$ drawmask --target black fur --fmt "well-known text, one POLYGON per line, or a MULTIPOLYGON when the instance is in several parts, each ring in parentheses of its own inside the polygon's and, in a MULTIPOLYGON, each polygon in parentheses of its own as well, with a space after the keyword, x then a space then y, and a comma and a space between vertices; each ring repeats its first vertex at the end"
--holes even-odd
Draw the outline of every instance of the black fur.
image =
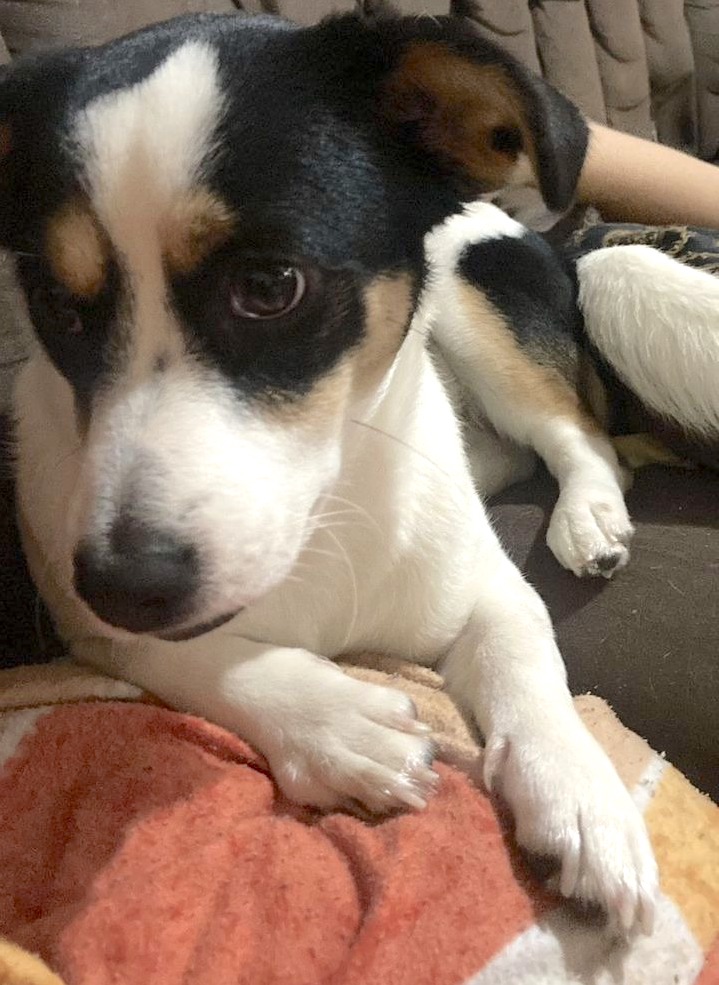
POLYGON ((481 291, 498 310, 521 348, 536 362, 559 370, 572 385, 576 383, 579 352, 584 346, 582 322, 577 302, 577 286, 573 266, 564 262, 539 235, 527 232, 521 238, 503 236, 471 245, 464 252, 458 264, 458 271, 461 277, 481 291))
POLYGON ((113 351, 117 349, 117 339, 113 338, 118 301, 120 297, 120 275, 116 264, 109 264, 105 285, 99 295, 91 300, 72 297, 54 281, 48 265, 44 260, 33 257, 19 256, 17 262, 18 279, 26 294, 29 313, 39 339, 57 368, 73 384, 80 423, 86 422, 90 412, 93 393, 105 372, 111 369, 113 351), (75 322, 80 322, 81 330, 75 331, 75 322))

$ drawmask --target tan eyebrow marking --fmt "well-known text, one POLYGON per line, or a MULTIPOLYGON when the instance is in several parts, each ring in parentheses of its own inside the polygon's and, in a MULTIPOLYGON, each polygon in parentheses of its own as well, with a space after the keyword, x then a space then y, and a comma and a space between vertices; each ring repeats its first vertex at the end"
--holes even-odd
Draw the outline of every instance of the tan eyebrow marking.
POLYGON ((177 199, 161 223, 160 230, 161 248, 171 270, 176 273, 187 274, 197 267, 209 254, 227 241, 235 228, 235 218, 230 208, 217 196, 206 188, 196 188, 177 199))
POLYGON ((101 228, 87 206, 80 200, 71 200, 61 207, 48 224, 45 240, 47 254, 54 276, 75 295, 89 298, 97 295, 104 285, 109 254, 109 244, 101 228))

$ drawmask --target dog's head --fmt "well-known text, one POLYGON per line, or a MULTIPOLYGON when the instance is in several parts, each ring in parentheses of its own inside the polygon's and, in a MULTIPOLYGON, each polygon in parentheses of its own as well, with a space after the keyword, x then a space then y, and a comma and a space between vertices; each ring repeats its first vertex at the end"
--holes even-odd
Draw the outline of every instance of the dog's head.
POLYGON ((563 210, 572 198, 586 148, 586 128, 575 108, 458 20, 339 17, 305 30, 273 18, 199 16, 171 21, 100 48, 50 54, 14 67, 0 82, 0 238, 13 251, 39 344, 32 361, 48 431, 69 414, 81 450, 67 545, 78 593, 107 625, 171 636, 205 628, 256 599, 287 576, 308 535, 313 507, 337 477, 350 420, 387 372, 406 332, 422 277, 422 236, 468 198, 504 185, 534 185, 550 209, 563 210))

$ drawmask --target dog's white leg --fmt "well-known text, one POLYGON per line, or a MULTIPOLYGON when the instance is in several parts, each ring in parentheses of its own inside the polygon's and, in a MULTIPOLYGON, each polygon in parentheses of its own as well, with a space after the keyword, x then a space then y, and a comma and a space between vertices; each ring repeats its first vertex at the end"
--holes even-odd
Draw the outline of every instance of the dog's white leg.
MULTIPOLYGON (((547 533, 547 543, 561 565, 578 575, 602 575, 609 577, 629 562, 629 546, 633 532, 623 493, 627 478, 609 438, 582 407, 576 394, 558 375, 532 362, 518 351, 512 353, 514 364, 510 373, 504 364, 494 365, 492 350, 487 351, 476 329, 458 320, 456 324, 442 329, 442 340, 452 351, 452 363, 466 388, 497 431, 521 446, 534 448, 558 481, 560 492, 547 533), (515 376, 518 372, 522 386, 518 386, 515 376)), ((472 461, 473 471, 479 474, 481 487, 482 461, 472 461)))
POLYGON ((531 443, 558 481, 560 493, 551 518, 547 534, 547 543, 559 562, 576 575, 602 575, 609 578, 629 562, 629 545, 634 532, 625 503, 623 491, 628 484, 628 477, 620 465, 615 451, 608 437, 597 429, 593 430, 582 422, 566 417, 558 416, 534 421, 529 429, 531 443))
POLYGON ((417 721, 413 701, 401 691, 351 679, 332 663, 301 649, 282 648, 219 634, 176 645, 150 639, 130 643, 95 640, 73 646, 74 656, 146 689, 177 709, 194 713, 239 734, 267 758, 276 781, 286 795, 297 802, 327 808, 358 801, 371 811, 382 812, 403 806, 423 808, 438 779, 431 768, 433 745, 426 727, 417 721))
POLYGON ((657 871, 643 819, 605 754, 585 728, 575 710, 566 682, 565 670, 543 602, 506 557, 489 527, 478 569, 477 603, 466 629, 446 656, 443 671, 450 692, 475 718, 486 740, 484 774, 487 787, 495 787, 513 811, 518 842, 531 852, 558 858, 561 864, 561 893, 601 903, 620 926, 627 930, 637 923, 649 930, 657 886, 657 871))
POLYGON ((534 472, 536 465, 536 457, 531 449, 501 438, 495 432, 470 423, 465 430, 465 450, 475 487, 482 497, 488 498, 497 494, 510 485, 528 479, 534 472))
MULTIPOLYGON (((511 439, 519 449, 532 448, 544 461, 559 484, 559 495, 547 533, 547 543, 560 564, 578 576, 599 574, 608 577, 628 564, 630 542, 634 532, 624 500, 623 489, 628 485, 628 475, 622 468, 609 438, 583 409, 567 383, 552 378, 552 389, 558 396, 555 408, 550 400, 536 401, 536 392, 541 391, 544 371, 540 366, 527 366, 527 375, 536 376, 536 391, 520 392, 514 388, 512 378, 504 376, 501 367, 491 370, 491 359, 482 360, 482 344, 463 336, 459 327, 453 334, 455 349, 466 342, 460 371, 463 381, 497 431, 511 439)), ((470 429, 467 451, 479 491, 486 496, 500 489, 505 478, 514 481, 529 473, 529 461, 507 451, 499 453, 493 448, 490 434, 483 439, 470 429)))

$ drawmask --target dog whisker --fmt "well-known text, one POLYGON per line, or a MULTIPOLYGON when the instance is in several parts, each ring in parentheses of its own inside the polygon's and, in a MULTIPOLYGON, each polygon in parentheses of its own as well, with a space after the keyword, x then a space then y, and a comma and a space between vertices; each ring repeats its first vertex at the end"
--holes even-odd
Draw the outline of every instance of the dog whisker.
POLYGON ((347 509, 347 510, 330 511, 310 518, 310 522, 319 521, 337 517, 343 517, 363 516, 355 511, 347 509))
POLYGON ((367 509, 352 501, 338 496, 334 494, 327 493, 324 498, 345 505, 370 521, 380 535, 384 532, 376 519, 367 509))
POLYGON ((341 647, 342 651, 347 648, 351 640, 356 625, 359 612, 359 601, 357 581, 355 570, 351 559, 340 539, 335 536, 330 530, 328 534, 336 544, 338 549, 341 553, 347 565, 351 581, 353 594, 352 605, 352 613, 350 623, 343 643, 341 647))
POLYGON ((455 484, 453 477, 443 468, 425 453, 410 444, 403 439, 367 422, 352 418, 351 423, 369 430, 373 432, 397 443, 425 461, 455 484))
MULTIPOLYGON (((327 557, 336 560, 342 560, 341 556, 337 554, 337 552, 326 550, 320 548, 306 547, 303 553, 327 557)), ((337 539, 331 534, 329 535, 335 540, 337 539)))
POLYGON ((333 529, 337 530, 344 529, 357 529, 365 531, 369 529, 368 525, 360 522, 353 518, 343 520, 339 519, 335 520, 323 521, 313 524, 308 528, 311 534, 319 533, 328 529, 333 529))

